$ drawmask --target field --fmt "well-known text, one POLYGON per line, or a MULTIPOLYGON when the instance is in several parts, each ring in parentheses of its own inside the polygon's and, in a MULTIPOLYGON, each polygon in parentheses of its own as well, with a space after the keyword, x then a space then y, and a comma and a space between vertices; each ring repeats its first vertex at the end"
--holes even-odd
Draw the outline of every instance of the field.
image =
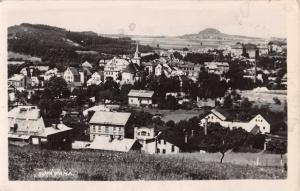
POLYGON ((84 151, 57 151, 41 150, 37 148, 27 147, 22 148, 14 146, 9 146, 9 180, 97 180, 101 181, 110 180, 208 180, 212 179, 216 180, 237 179, 282 179, 286 178, 286 172, 280 167, 244 165, 233 164, 226 162, 222 164, 215 162, 203 162, 193 156, 188 156, 188 154, 158 156, 156 155, 147 155, 139 153, 123 153, 86 150, 84 151))
POLYGON ((187 120, 193 117, 198 116, 201 114, 203 114, 205 110, 199 110, 201 109, 193 110, 185 110, 181 109, 175 110, 167 110, 153 109, 145 108, 144 111, 146 111, 154 115, 161 115, 162 117, 161 119, 165 122, 172 120, 176 123, 180 121, 181 120, 187 120))
POLYGON ((255 105, 259 107, 263 105, 268 105, 270 110, 273 111, 277 112, 280 111, 284 111, 284 105, 287 100, 287 96, 286 91, 282 91, 282 92, 279 91, 275 92, 277 91, 271 92, 273 91, 265 92, 260 92, 246 91, 242 91, 240 92, 242 97, 247 97, 249 100, 254 102, 254 106, 255 105), (280 99, 280 104, 276 104, 273 99, 273 98, 277 97, 279 101, 280 99))
MULTIPOLYGON (((241 153, 227 152, 223 160, 224 163, 230 163, 240 165, 244 165, 270 167, 281 167, 285 161, 287 163, 287 159, 286 155, 283 155, 283 159, 281 164, 281 156, 278 154, 265 153, 261 152, 257 153, 241 153)), ((219 162, 222 154, 218 153, 180 153, 180 154, 172 156, 172 157, 176 157, 197 160, 201 162, 219 162)))

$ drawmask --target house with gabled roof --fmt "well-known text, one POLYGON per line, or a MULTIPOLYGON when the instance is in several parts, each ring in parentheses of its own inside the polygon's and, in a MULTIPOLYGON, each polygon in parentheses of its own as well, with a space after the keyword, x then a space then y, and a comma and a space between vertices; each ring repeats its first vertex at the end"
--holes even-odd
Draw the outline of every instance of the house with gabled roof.
POLYGON ((29 87, 29 86, 31 83, 31 82, 30 78, 24 75, 20 74, 16 74, 14 75, 8 79, 8 86, 12 85, 13 86, 17 89, 17 90, 22 91, 29 87))
POLYGON ((147 106, 152 105, 153 101, 154 91, 148 90, 136 90, 132 89, 128 94, 128 104, 134 106, 139 106, 143 105, 147 106))
POLYGON ((150 125, 152 126, 142 127, 135 127, 134 130, 134 139, 138 140, 139 142, 142 146, 141 150, 146 153, 151 154, 173 154, 178 153, 182 150, 180 148, 185 144, 184 142, 184 138, 179 137, 172 134, 172 131, 169 131, 170 127, 162 126, 150 125))
POLYGON ((120 58, 114 57, 112 60, 108 61, 104 68, 104 77, 105 81, 108 77, 111 77, 114 81, 118 80, 120 73, 131 63, 128 60, 120 58))
POLYGON ((98 134, 89 146, 85 148, 100 150, 115 151, 120 152, 139 151, 141 151, 140 150, 142 146, 137 140, 133 139, 124 138, 122 139, 117 139, 112 136, 99 136, 98 134))
POLYGON ((8 112, 8 120, 9 124, 8 139, 11 142, 22 142, 30 144, 38 145, 42 145, 48 148, 53 148, 57 149, 64 148, 70 148, 71 144, 70 139, 70 132, 72 129, 68 127, 63 124, 54 124, 50 127, 45 127, 45 125, 39 109, 35 106, 19 106, 14 108, 8 112))
POLYGON ((104 136, 113 136, 113 138, 123 139, 125 136, 125 129, 128 121, 132 113, 118 112, 99 111, 95 111, 89 122, 90 129, 89 134, 90 132, 90 141, 94 140, 97 135, 104 136))
POLYGON ((87 61, 84 62, 84 64, 83 62, 81 66, 84 67, 91 69, 93 68, 92 64, 87 61))
POLYGON ((71 82, 69 83, 76 82, 81 82, 81 80, 79 72, 75 67, 69 67, 64 71, 63 78, 64 78, 66 82, 71 82))
POLYGON ((124 84, 133 84, 137 81, 141 79, 141 75, 140 73, 141 69, 140 66, 134 63, 131 63, 122 71, 121 80, 122 78, 121 83, 124 84))
POLYGON ((98 85, 104 82, 104 72, 102 71, 98 71, 94 72, 91 76, 91 77, 87 82, 87 86, 94 85, 98 85))
POLYGON ((255 134, 259 133, 263 134, 270 133, 270 129, 271 127, 270 122, 269 122, 260 114, 257 115, 250 120, 249 121, 245 121, 235 120, 230 118, 231 116, 226 111, 219 109, 212 109, 211 112, 206 115, 200 120, 199 125, 203 127, 207 126, 207 123, 219 123, 221 126, 231 128, 229 129, 237 128, 241 128, 247 131, 255 134))

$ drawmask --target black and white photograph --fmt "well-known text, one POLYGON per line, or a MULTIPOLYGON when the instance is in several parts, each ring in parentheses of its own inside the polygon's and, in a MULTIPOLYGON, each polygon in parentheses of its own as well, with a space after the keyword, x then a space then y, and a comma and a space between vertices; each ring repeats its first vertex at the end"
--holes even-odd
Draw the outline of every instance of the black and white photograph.
MULTIPOLYGON (((5 25, 5 56, 5 78, 1 90, 5 97, 4 115, 6 119, 3 129, 8 150, 4 160, 8 160, 7 173, 8 181, 166 181, 191 180, 195 181, 216 180, 286 180, 293 166, 288 165, 291 159, 288 147, 290 129, 296 129, 300 126, 290 125, 288 109, 297 106, 298 99, 288 99, 288 85, 291 79, 289 73, 291 66, 288 47, 287 13, 290 9, 285 1, 214 1, 210 2, 204 1, 94 1, 85 3, 81 1, 20 2, 4 2, 2 13, 6 16, 1 19, 5 25)), ((294 85, 300 84, 295 80, 294 85)))

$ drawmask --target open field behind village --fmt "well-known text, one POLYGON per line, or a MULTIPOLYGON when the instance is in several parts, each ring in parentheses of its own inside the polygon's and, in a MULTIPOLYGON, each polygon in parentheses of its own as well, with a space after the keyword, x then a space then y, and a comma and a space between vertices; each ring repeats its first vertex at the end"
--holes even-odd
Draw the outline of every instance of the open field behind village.
POLYGON ((195 117, 201 115, 206 111, 204 110, 185 110, 181 109, 175 110, 169 110, 153 109, 145 108, 144 110, 154 115, 161 115, 162 118, 161 119, 165 122, 169 122, 167 121, 172 120, 176 123, 177 123, 182 120, 187 120, 193 117, 195 117))
POLYGON ((283 91, 273 90, 275 91, 262 92, 244 91, 242 91, 240 92, 242 97, 246 97, 251 101, 253 101, 254 106, 258 106, 267 105, 271 111, 279 112, 280 111, 284 111, 284 105, 287 100, 287 93, 284 89, 283 91), (281 103, 277 104, 274 102, 274 98, 276 98, 281 101, 279 102, 281 103))
MULTIPOLYGON (((227 152, 223 160, 224 163, 230 163, 240 165, 260 166, 269 167, 281 167, 286 161, 287 163, 287 159, 286 155, 283 155, 282 163, 280 154, 274 154, 261 152, 257 153, 243 153, 227 152)), ((193 159, 197 160, 201 162, 219 162, 221 157, 221 153, 180 153, 180 154, 169 156, 168 157, 191 159, 193 159)))
MULTIPOLYGON (((193 154, 167 155, 162 156, 152 155, 147 155, 139 153, 123 153, 103 151, 94 151, 90 150, 80 151, 59 151, 41 150, 37 148, 9 146, 9 176, 10 180, 98 180, 102 181, 109 180, 201 180, 218 179, 222 180, 229 179, 282 179, 286 178, 286 172, 279 167, 246 165, 243 161, 238 164, 231 163, 230 157, 234 157, 234 155, 226 155, 223 164, 216 162, 214 153, 204 160, 202 157, 207 155, 193 154)), ((267 155, 274 165, 278 157, 274 155, 267 155), (271 160, 272 156, 274 156, 276 159, 271 160)), ((248 154, 243 157, 238 157, 234 159, 234 163, 238 160, 249 157, 248 154)))

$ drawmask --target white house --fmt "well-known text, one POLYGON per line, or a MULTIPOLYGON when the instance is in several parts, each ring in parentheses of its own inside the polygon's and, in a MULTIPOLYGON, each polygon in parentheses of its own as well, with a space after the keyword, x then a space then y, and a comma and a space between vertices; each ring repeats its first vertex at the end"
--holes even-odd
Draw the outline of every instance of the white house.
MULTIPOLYGON (((170 77, 171 76, 173 71, 176 70, 176 69, 175 69, 167 64, 168 63, 159 63, 155 68, 155 76, 159 76, 163 74, 163 72, 166 77, 170 77)), ((178 71, 182 71, 178 69, 177 69, 178 71)))
POLYGON ((40 81, 37 76, 32 76, 31 79, 31 86, 34 87, 39 85, 40 81))
POLYGON ((69 67, 64 71, 63 78, 64 78, 66 82, 81 82, 80 75, 77 69, 73 67, 69 67))
POLYGON ((58 72, 58 69, 56 68, 52 68, 54 69, 51 69, 45 72, 44 76, 44 80, 48 81, 51 77, 56 76, 58 72))
POLYGON ((146 90, 136 90, 132 89, 128 94, 128 103, 129 105, 138 106, 145 105, 147 106, 152 105, 153 101, 153 99, 154 91, 146 90))
POLYGON ((215 107, 216 105, 216 99, 212 98, 201 98, 197 96, 197 106, 200 107, 215 107))
POLYGON ((242 55, 243 51, 243 46, 240 44, 235 44, 237 45, 233 45, 231 48, 231 52, 232 56, 234 56, 238 57, 242 55))
POLYGON ((107 63, 104 68, 104 79, 105 81, 107 77, 111 77, 112 79, 116 81, 119 77, 120 73, 129 65, 129 62, 125 59, 117 58, 115 57, 107 63))
POLYGON ((148 75, 155 73, 154 72, 154 68, 156 67, 156 63, 154 62, 146 62, 141 64, 143 65, 145 70, 148 75))
POLYGON ((130 63, 122 72, 121 77, 122 75, 121 79, 121 83, 124 84, 134 84, 136 81, 140 80, 139 70, 140 70, 138 65, 133 63, 130 63))
POLYGON ((166 138, 164 137, 158 137, 156 151, 157 154, 175 154, 180 152, 180 148, 166 138))
POLYGON ((28 140, 29 139, 31 135, 36 135, 41 132, 44 131, 45 127, 43 119, 40 113, 40 110, 35 106, 19 106, 15 108, 14 108, 8 112, 8 118, 9 134, 12 138, 15 135, 20 135, 19 138, 20 139, 28 140))
POLYGON ((86 116, 84 117, 88 116, 89 111, 95 111, 93 112, 100 111, 110 111, 110 108, 109 108, 104 105, 96 105, 94 106, 89 108, 83 111, 83 116, 86 116))
POLYGON ((242 128, 249 132, 251 132, 255 133, 257 132, 252 132, 257 128, 259 128, 259 132, 263 134, 268 133, 270 133, 270 124, 263 116, 259 114, 257 115, 249 121, 243 122, 245 121, 237 121, 227 120, 228 116, 227 114, 222 111, 214 109, 210 111, 210 113, 201 119, 199 123, 200 126, 205 126, 207 122, 208 123, 218 123, 222 126, 225 127, 229 127, 230 129, 237 128, 242 128))
POLYGON ((174 140, 170 139, 170 136, 166 136, 162 131, 156 131, 154 127, 135 127, 134 130, 134 139, 138 140, 139 142, 142 146, 141 150, 146 153, 151 154, 172 154, 179 153, 180 149, 177 145, 174 140))
POLYGON ((163 69, 163 68, 162 64, 158 64, 155 68, 154 72, 155 70, 155 76, 159 76, 162 75, 163 69))
POLYGON ((94 72, 91 76, 91 77, 87 82, 87 86, 94 85, 92 84, 97 85, 98 85, 104 81, 104 73, 102 72, 94 72))
POLYGON ((32 81, 28 77, 21 74, 16 74, 14 75, 8 79, 8 85, 12 85, 13 86, 18 90, 20 91, 24 90, 30 85, 30 81, 32 81))
POLYGON ((89 122, 90 130, 90 141, 94 140, 97 135, 106 136, 113 136, 113 138, 116 138, 123 139, 125 135, 125 128, 131 114, 132 113, 118 112, 97 111, 96 111, 92 117, 89 122))
POLYGON ((206 70, 207 68, 208 73, 212 73, 220 75, 229 71, 229 64, 226 62, 206 62, 204 63, 206 70))

